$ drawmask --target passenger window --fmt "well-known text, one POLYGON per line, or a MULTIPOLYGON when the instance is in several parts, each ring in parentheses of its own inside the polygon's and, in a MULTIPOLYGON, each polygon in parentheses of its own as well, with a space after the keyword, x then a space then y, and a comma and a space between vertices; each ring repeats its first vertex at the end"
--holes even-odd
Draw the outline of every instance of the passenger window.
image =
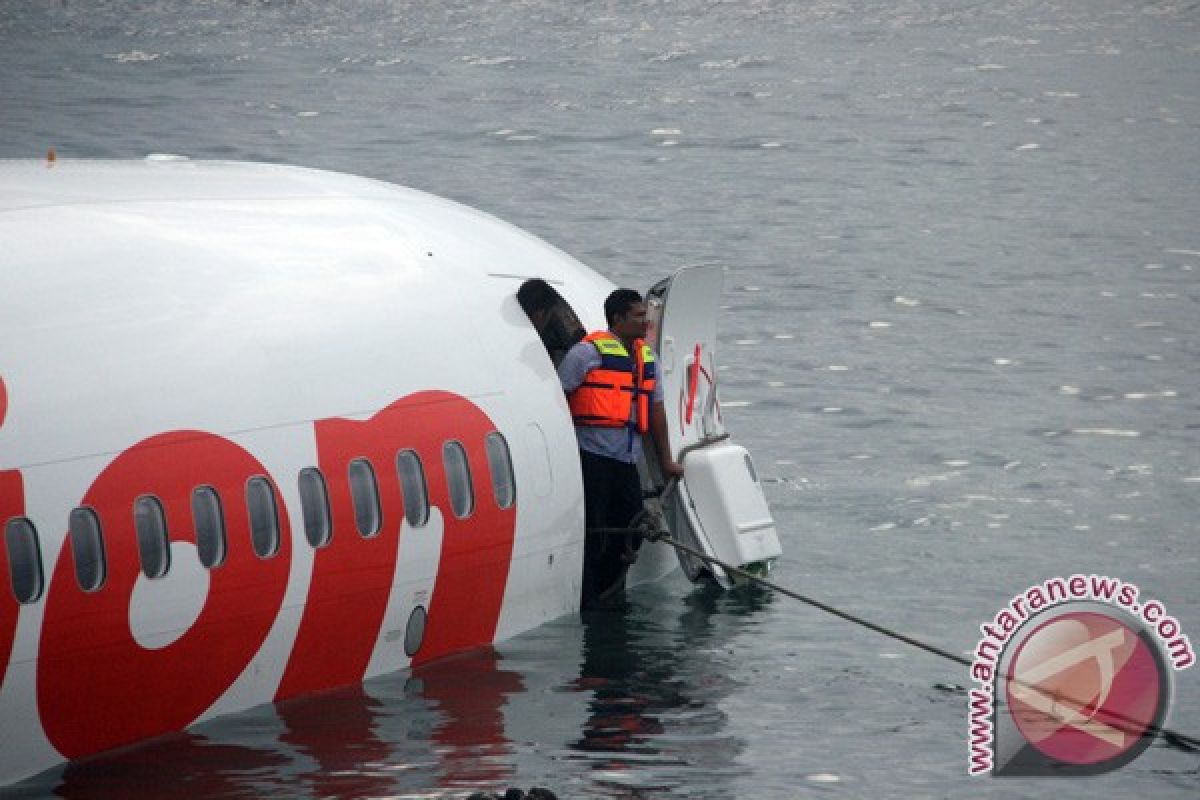
POLYGON ((106 574, 105 556, 102 531, 99 519, 91 508, 80 507, 73 510, 69 517, 69 531, 73 558, 78 584, 83 591, 90 592, 97 591, 103 585, 106 574))
POLYGON ((318 468, 309 467, 301 470, 298 478, 305 533, 307 539, 313 548, 325 547, 331 539, 332 529, 327 488, 323 475, 318 468))
POLYGON ((22 604, 31 604, 40 599, 44 586, 44 579, 39 545, 35 527, 28 518, 19 517, 8 520, 5 527, 6 548, 9 561, 12 590, 18 602, 22 604))
POLYGON ((357 529, 364 538, 371 538, 380 532, 381 516, 378 487, 373 469, 368 460, 360 458, 349 462, 349 478, 352 501, 357 529))
POLYGON ((447 441, 443 448, 443 457, 453 513, 457 518, 462 519, 470 516, 474 506, 474 494, 467 456, 462 444, 456 441, 447 441))
POLYGON ((418 454, 412 450, 404 450, 397 454, 397 467, 404 499, 405 517, 411 527, 421 527, 427 523, 429 514, 428 491, 422 464, 418 454))
POLYGON ((269 558, 278 552, 280 539, 277 509, 274 490, 268 479, 263 476, 256 476, 249 479, 246 486, 246 499, 249 516, 253 549, 260 558, 269 558))
POLYGON ((170 562, 165 515, 160 501, 155 496, 145 495, 138 498, 134 504, 134 522, 142 571, 148 579, 157 579, 163 577, 168 571, 170 562))
POLYGON ((221 503, 217 492, 212 486, 199 486, 193 490, 191 503, 197 543, 198 556, 201 563, 206 569, 212 569, 224 563, 226 552, 226 534, 221 503))
POLYGON ((509 449, 505 437, 497 431, 486 435, 486 448, 495 499, 498 507, 504 509, 511 507, 515 501, 516 487, 509 449))

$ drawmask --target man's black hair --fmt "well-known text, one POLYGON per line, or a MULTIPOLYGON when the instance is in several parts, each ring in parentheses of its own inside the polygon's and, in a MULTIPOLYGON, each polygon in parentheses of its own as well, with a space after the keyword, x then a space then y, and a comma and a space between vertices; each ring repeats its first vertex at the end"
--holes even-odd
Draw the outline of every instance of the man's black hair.
POLYGON ((626 314, 633 305, 644 302, 641 294, 635 290, 627 288, 615 289, 607 298, 604 306, 607 323, 611 324, 617 316, 626 314))
POLYGON ((521 286, 517 294, 518 302, 527 314, 536 310, 547 311, 562 300, 560 296, 546 281, 540 279, 531 279, 521 286))

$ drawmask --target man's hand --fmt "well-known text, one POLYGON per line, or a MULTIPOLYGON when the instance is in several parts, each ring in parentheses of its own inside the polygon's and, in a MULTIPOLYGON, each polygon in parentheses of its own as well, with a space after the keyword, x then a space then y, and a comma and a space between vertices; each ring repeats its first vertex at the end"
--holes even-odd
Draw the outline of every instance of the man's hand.
POLYGON ((670 457, 670 452, 665 410, 662 401, 653 403, 651 418, 651 431, 653 440, 660 459, 660 464, 665 480, 682 479, 684 472, 683 467, 670 457))

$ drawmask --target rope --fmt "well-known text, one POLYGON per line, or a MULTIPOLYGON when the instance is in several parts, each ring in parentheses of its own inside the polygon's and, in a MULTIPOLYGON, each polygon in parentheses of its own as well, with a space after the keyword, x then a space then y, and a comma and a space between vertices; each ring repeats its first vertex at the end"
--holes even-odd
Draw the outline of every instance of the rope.
MULTIPOLYGON (((638 533, 646 534, 650 540, 663 543, 707 563, 719 566, 728 572, 802 602, 845 620, 966 667, 971 667, 972 663, 962 656, 873 622, 787 588, 738 567, 731 565, 667 536, 665 530, 649 531, 626 528, 594 528, 587 532, 611 535, 638 533)), ((1200 738, 1152 725, 1147 725, 1144 732, 1162 736, 1167 744, 1185 752, 1200 753, 1200 738)), ((1133 726, 1129 728, 1113 725, 1126 734, 1137 735, 1142 723, 1118 712, 1106 711, 1106 715, 1133 726)), ((1026 688, 1037 690, 1036 687, 1021 681, 1014 681, 1026 688)), ((669 483, 664 494, 674 487, 669 483)))

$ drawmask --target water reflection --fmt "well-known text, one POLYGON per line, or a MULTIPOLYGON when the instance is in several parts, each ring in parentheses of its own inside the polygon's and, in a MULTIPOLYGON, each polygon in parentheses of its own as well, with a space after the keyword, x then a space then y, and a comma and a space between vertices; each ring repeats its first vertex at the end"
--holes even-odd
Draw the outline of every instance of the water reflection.
POLYGON ((506 781, 512 773, 511 747, 505 732, 501 711, 508 697, 523 690, 520 674, 500 668, 497 653, 489 647, 419 667, 409 675, 392 675, 313 698, 301 698, 275 707, 286 728, 279 742, 292 748, 309 763, 289 784, 298 796, 350 798, 384 797, 399 793, 428 792, 432 786, 444 791, 495 787, 506 781))
POLYGON ((770 606, 771 595, 750 589, 727 593, 713 587, 698 587, 683 599, 684 610, 679 614, 679 599, 661 590, 648 590, 615 612, 591 612, 584 617, 584 638, 580 675, 570 686, 577 691, 590 692, 587 721, 569 748, 592 769, 592 782, 614 796, 640 796, 641 791, 685 789, 689 797, 726 794, 729 779, 748 770, 737 762, 746 744, 727 732, 728 717, 719 704, 741 685, 730 676, 736 657, 735 637, 747 618, 770 606))
POLYGON ((501 710, 509 697, 523 691, 524 685, 520 674, 499 668, 499 657, 491 647, 417 668, 413 673, 409 686, 441 713, 441 718, 431 732, 431 743, 438 754, 442 787, 496 788, 513 775, 512 747, 507 737, 501 710))
MULTIPOLYGON (((589 716, 582 729, 582 737, 572 744, 573 748, 584 752, 609 754, 614 762, 620 762, 621 755, 635 752, 653 754, 658 752, 650 737, 663 733, 664 728, 657 715, 660 711, 685 705, 687 697, 669 688, 673 664, 667 659, 657 659, 655 664, 645 664, 645 648, 638 647, 647 625, 630 619, 631 605, 626 605, 613 611, 589 612, 584 615, 585 632, 582 663, 579 678, 572 684, 576 689, 594 693, 588 705, 589 716)), ((601 758, 596 761, 598 766, 606 762, 601 758)))
POLYGON ((737 644, 771 603, 769 594, 699 588, 680 598, 681 584, 636 589, 619 609, 556 622, 495 648, 477 650, 363 684, 259 708, 202 724, 192 731, 66 766, 0 792, 5 797, 123 798, 382 797, 402 795, 459 796, 469 791, 551 783, 560 796, 636 796, 647 791, 681 792, 692 798, 727 794, 731 779, 750 770, 738 762, 746 744, 731 733, 722 702, 743 685, 732 676, 742 659, 737 644))
POLYGON ((382 795, 394 784, 394 772, 390 767, 394 760, 391 744, 375 732, 387 715, 384 704, 359 687, 351 687, 317 698, 288 701, 277 705, 276 709, 286 728, 278 741, 311 760, 311 765, 301 771, 295 780, 315 797, 362 798, 382 795))
POLYGON ((270 774, 287 766, 289 759, 286 754, 270 750, 214 742, 201 735, 179 734, 155 740, 152 744, 70 764, 46 777, 21 784, 10 792, 0 792, 5 797, 38 798, 52 796, 77 800, 122 800, 126 798, 157 797, 166 800, 203 797, 232 798, 253 798, 261 796, 251 776, 270 774))

